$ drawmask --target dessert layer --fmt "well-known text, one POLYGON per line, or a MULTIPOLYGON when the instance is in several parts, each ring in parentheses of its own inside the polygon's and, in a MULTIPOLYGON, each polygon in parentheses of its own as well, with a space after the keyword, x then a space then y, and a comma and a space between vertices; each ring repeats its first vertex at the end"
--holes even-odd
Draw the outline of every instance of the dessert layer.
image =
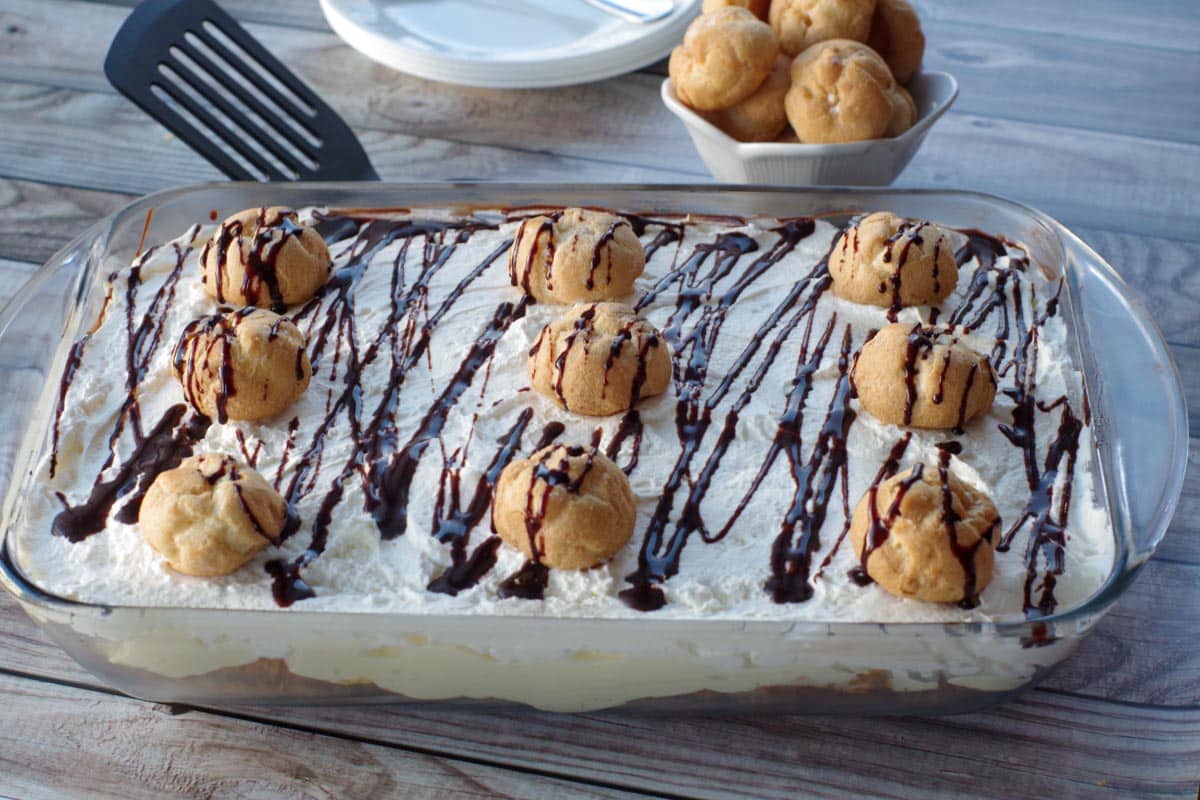
POLYGON ((516 221, 500 211, 463 220, 436 213, 354 218, 308 210, 332 244, 334 275, 315 300, 287 311, 307 336, 314 377, 306 394, 284 414, 260 423, 210 421, 191 412, 171 368, 172 349, 188 322, 217 310, 200 283, 198 253, 211 231, 199 225, 108 277, 104 310, 91 333, 71 345, 42 421, 48 434, 17 538, 18 563, 35 582, 53 593, 96 603, 244 608, 620 617, 748 618, 886 621, 1021 618, 1068 608, 1092 595, 1112 569, 1114 541, 1092 466, 1092 431, 1059 302, 1060 281, 1029 261, 1023 249, 976 232, 954 233, 960 273, 957 289, 937 308, 900 310, 898 320, 962 324, 961 340, 992 357, 1000 383, 994 407, 956 433, 910 430, 878 422, 859 407, 848 375, 854 358, 870 334, 887 324, 889 311, 834 297, 824 261, 839 231, 825 220, 636 219, 648 264, 629 301, 663 333, 673 353, 672 386, 627 414, 604 419, 573 416, 530 388, 525 358, 542 330, 564 307, 534 303, 509 284, 505 261, 516 221), (850 511, 874 482, 917 463, 936 465, 947 450, 954 474, 991 495, 1002 517, 994 577, 973 609, 898 599, 864 580, 846 534, 850 511), (521 577, 538 583, 542 599, 502 597, 501 584, 528 569, 523 556, 490 533, 490 492, 504 464, 551 442, 596 446, 627 471, 639 507, 633 540, 611 562, 592 569, 521 577), (196 579, 173 573, 143 541, 136 523, 139 497, 164 462, 188 450, 241 455, 284 494, 299 521, 286 538, 227 579, 196 579))

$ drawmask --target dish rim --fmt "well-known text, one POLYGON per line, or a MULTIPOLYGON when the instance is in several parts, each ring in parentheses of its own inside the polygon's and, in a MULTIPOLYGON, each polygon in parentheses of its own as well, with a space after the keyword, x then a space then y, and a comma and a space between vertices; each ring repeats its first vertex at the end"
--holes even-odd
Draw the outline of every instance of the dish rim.
MULTIPOLYGON (((853 187, 730 186, 690 183, 663 184, 506 182, 466 182, 385 183, 363 182, 262 184, 250 182, 206 182, 161 190, 137 199, 95 223, 48 259, 0 310, 0 336, 7 334, 18 312, 64 261, 80 254, 108 253, 108 234, 120 224, 143 219, 162 203, 206 190, 285 191, 314 194, 341 192, 419 194, 433 189, 468 196, 475 190, 492 193, 521 191, 584 195, 588 193, 654 193, 776 194, 820 196, 829 214, 850 212, 854 204, 838 209, 840 199, 901 197, 967 198, 1022 214, 1056 236, 1064 255, 1073 250, 1096 268, 1121 297, 1166 370, 1165 380, 1174 390, 1169 400, 1173 442, 1190 440, 1181 374, 1161 331, 1145 304, 1109 263, 1060 222, 1034 207, 989 193, 962 190, 853 187)), ((998 637, 1026 637, 1075 622, 1087 628, 1119 598, 1160 544, 1178 505, 1186 470, 1188 447, 1175 447, 1161 501, 1140 540, 1149 544, 1140 549, 1117 534, 1114 562, 1108 577, 1089 597, 1073 607, 1043 617, 992 621, 890 622, 807 620, 666 618, 647 613, 637 620, 662 625, 803 630, 861 629, 865 626, 911 632, 952 630, 986 632, 998 637)), ((289 609, 264 609, 110 604, 73 600, 44 590, 21 572, 8 545, 13 526, 13 483, 20 485, 24 473, 14 469, 9 486, 5 486, 0 524, 0 582, 20 603, 50 613, 111 615, 115 612, 163 614, 278 614, 289 609)), ((628 624, 629 618, 593 617, 552 617, 534 614, 507 614, 502 618, 551 625, 628 624)), ((428 619, 431 615, 399 612, 317 610, 300 612, 310 618, 428 619)), ((463 612, 437 615, 442 618, 475 616, 463 612)), ((400 206, 359 206, 359 208, 393 209, 400 206)), ((1097 475, 1106 485, 1109 477, 1098 468, 1097 475)), ((1114 487, 1105 485, 1106 500, 1114 487)), ((1111 499, 1106 512, 1113 518, 1111 499)), ((1097 435, 1096 451, 1103 446, 1097 435)))

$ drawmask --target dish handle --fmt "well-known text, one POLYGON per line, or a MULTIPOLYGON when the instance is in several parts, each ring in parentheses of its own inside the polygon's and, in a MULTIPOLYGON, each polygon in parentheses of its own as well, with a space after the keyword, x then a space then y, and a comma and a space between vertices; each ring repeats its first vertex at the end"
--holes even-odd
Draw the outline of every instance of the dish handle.
POLYGON ((1169 525, 1180 496, 1189 453, 1189 427, 1181 376, 1171 353, 1149 310, 1138 296, 1098 254, 1061 226, 1058 232, 1066 252, 1068 280, 1077 303, 1075 311, 1091 409, 1109 409, 1119 413, 1097 415, 1093 422, 1099 445, 1101 469, 1117 535, 1125 537, 1125 564, 1117 564, 1118 581, 1127 580, 1155 553, 1169 525))

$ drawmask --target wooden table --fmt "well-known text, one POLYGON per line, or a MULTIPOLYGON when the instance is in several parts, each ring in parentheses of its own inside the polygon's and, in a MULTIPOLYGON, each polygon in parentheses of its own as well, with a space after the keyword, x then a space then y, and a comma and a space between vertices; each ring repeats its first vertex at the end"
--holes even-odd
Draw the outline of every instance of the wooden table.
MULTIPOLYGON (((42 636, 6 594, 0 602, 0 793, 24 797, 258 796, 493 795, 564 797, 881 795, 1120 797, 1148 795, 1196 798, 1200 769, 1200 483, 1193 470, 1168 540, 1131 590, 1075 655, 1041 688, 992 712, 940 719, 731 718, 661 719, 614 714, 576 716, 382 708, 180 708, 134 701, 106 689, 42 636)), ((1142 292, 1172 345, 1195 409, 1200 381, 1200 8, 1191 0, 1093 0, 1087 4, 998 0, 985 4, 920 1, 930 43, 927 65, 957 74, 962 95, 900 180, 900 185, 966 188, 1002 194, 1041 207, 1074 228, 1142 292)), ((348 49, 328 31, 314 0, 227 0, 228 7, 351 122, 385 180, 483 178, 524 180, 682 182, 710 180, 681 128, 657 100, 663 65, 599 84, 545 91, 493 92, 432 84, 380 68, 348 49)), ((87 225, 144 192, 221 176, 107 86, 99 64, 129 0, 0 0, 0 296, 6 299, 35 267, 87 225)))

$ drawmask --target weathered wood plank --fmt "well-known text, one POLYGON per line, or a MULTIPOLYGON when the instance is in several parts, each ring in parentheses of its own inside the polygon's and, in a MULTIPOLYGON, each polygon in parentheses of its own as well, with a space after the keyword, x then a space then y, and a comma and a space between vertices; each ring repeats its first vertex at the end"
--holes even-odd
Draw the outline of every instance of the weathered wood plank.
POLYGON ((0 791, 26 798, 56 800, 71 798, 122 798, 252 796, 460 798, 527 797, 564 798, 627 798, 633 796, 625 792, 330 736, 197 711, 177 715, 161 706, 72 687, 0 674, 0 692, 4 697, 0 718, 0 791))
POLYGON ((95 222, 122 207, 133 199, 132 195, 91 191, 24 181, 0 180, 0 259, 40 264, 95 222))
MULTIPOLYGON (((928 42, 926 67, 954 72, 963 86, 958 109, 971 113, 1066 126, 1193 142, 1200 141, 1200 105, 1189 103, 1161 103, 1161 96, 1187 97, 1200 71, 1200 51, 1153 49, 1109 40, 1102 48, 1084 38, 947 20, 929 13, 925 24, 928 42)), ((337 87, 321 79, 336 72, 335 84, 369 70, 371 84, 387 85, 383 76, 401 77, 354 53, 331 35, 311 40, 307 32, 289 31, 294 19, 304 19, 304 27, 323 34, 327 29, 314 3, 304 10, 264 16, 260 10, 245 18, 267 24, 255 28, 285 60, 303 70, 316 63, 321 66, 310 75, 326 97, 337 96, 337 87)), ((123 15, 122 8, 96 9, 89 13, 113 26, 123 15)), ((637 80, 630 75, 618 81, 586 88, 590 94, 637 80)), ((77 54, 84 66, 96 61, 86 48, 77 54)), ((90 48, 103 48, 106 36, 89 38, 90 48)), ((46 15, 56 15, 55 3, 38 3, 46 15)), ((84 29, 73 26, 57 26, 64 36, 84 29)), ((622 116, 622 104, 602 105, 622 116)), ((11 79, 38 82, 46 79, 17 76, 11 79)), ((525 106, 518 93, 514 108, 525 106)), ((63 61, 60 54, 54 61, 57 69, 63 61)), ((88 78, 95 79, 94 70, 86 71, 88 78)), ((36 30, 36 16, 28 24, 36 30)), ((59 79, 53 85, 70 85, 59 79)), ((506 93, 487 92, 502 98, 506 93)), ((100 88, 93 84, 76 88, 100 88)))
POLYGON ((1200 348, 1193 346, 1180 346, 1172 346, 1172 352, 1181 375, 1185 398, 1189 411, 1192 432, 1193 436, 1200 435, 1200 348))
MULTIPOLYGON (((661 148, 663 122, 674 122, 658 100, 658 76, 632 75, 613 80, 563 89, 496 92, 439 84, 399 73, 363 58, 332 34, 269 26, 252 26, 252 30, 285 64, 289 65, 360 132, 369 130, 404 131, 407 135, 541 151, 553 146, 558 154, 705 174, 689 143, 685 148, 661 148)), ((113 93, 99 69, 108 42, 126 14, 126 9, 74 0, 13 0, 0 15, 0 67, 0 80, 107 93, 113 93), (9 19, 25 31, 17 36, 3 33, 9 19), (79 23, 69 26, 57 24, 62 15, 73 15, 79 23)), ((683 130, 672 124, 671 140, 686 140, 683 130)))
POLYGON ((1100 48, 1095 42, 1056 33, 1006 30, 975 25, 931 21, 925 25, 927 38, 925 69, 950 71, 961 83, 957 109, 987 116, 1188 142, 1200 142, 1200 103, 1163 103, 1163 97, 1187 98, 1200 75, 1200 51, 1185 52, 1107 42, 1100 48))
MULTIPOLYGON (((4 177, 82 187, 109 192, 139 194, 186 183, 223 179, 223 175, 133 107, 115 95, 78 92, 26 85, 0 85, 0 115, 6 115, 6 135, 0 142, 0 172, 4 177), (102 155, 97 151, 96 126, 107 128, 102 155)), ((388 179, 403 181, 472 179, 519 180, 568 178, 581 181, 689 180, 700 176, 549 154, 368 131, 361 136, 377 169, 388 179)))
MULTIPOLYGON (((1009 34, 1010 31, 1055 33, 1061 36, 1140 45, 1157 49, 1167 48, 1193 52, 1200 50, 1200 18, 1193 5, 1185 0, 1145 0, 1138 5, 1139 13, 1131 14, 1128 0, 1092 0, 1084 13, 1070 4, 1045 4, 1032 14, 1027 0, 995 0, 984 5, 935 2, 931 0, 913 0, 926 26, 935 27, 940 23, 964 23, 1009 34)), ((277 0, 268 6, 249 0, 224 0, 221 5, 239 21, 322 30, 330 29, 318 5, 306 0, 277 0)), ((128 7, 136 4, 137 0, 97 0, 99 2, 128 7)))
MULTIPOLYGON (((590 85, 556 90, 503 92, 463 89, 404 76, 359 58, 329 34, 269 27, 256 31, 360 131, 367 132, 368 148, 387 177, 403 177, 389 169, 411 155, 414 140, 389 134, 377 148, 371 130, 404 130, 410 136, 519 150, 506 161, 508 172, 478 170, 473 174, 583 179, 642 180, 703 179, 706 173, 680 126, 657 101, 657 77, 639 74, 590 85), (645 167, 570 169, 562 156, 645 167)), ((955 110, 935 127, 926 144, 900 180, 901 185, 970 187, 1011 196, 1038 206, 1070 223, 1193 240, 1200 239, 1188 207, 1189 189, 1200 177, 1200 146, 1056 127, 1048 124, 975 116, 955 110)), ((0 78, 28 81, 40 76, 46 82, 108 92, 97 69, 106 32, 119 24, 123 9, 68 0, 14 0, 16 11, 7 11, 30 31, 0 50, 0 78), (65 12, 85 16, 88 34, 83 40, 56 24, 65 12), (80 53, 74 67, 63 68, 63 56, 47 53, 80 53)), ((0 152, 0 165, 27 156, 32 144, 69 131, 47 130, 56 121, 44 107, 33 119, 17 118, 15 136, 24 146, 12 154, 0 152)), ((89 171, 70 163, 80 185, 136 192, 137 188, 114 186, 112 176, 94 184, 89 171)), ((90 100, 93 116, 114 117, 123 106, 90 100)), ((1194 108, 1184 86, 1176 102, 1157 100, 1156 105, 1194 108)), ((170 173, 151 157, 142 169, 153 169, 161 187, 170 173)), ((123 134, 141 118, 130 109, 118 133, 123 134)), ((1121 103, 1103 105, 1103 113, 1125 114, 1121 103)), ((85 151, 89 140, 69 141, 71 149, 85 151)), ((444 169, 427 173, 439 177, 462 174, 444 169)), ((424 142, 439 153, 451 146, 424 142)), ((424 153, 418 153, 413 168, 420 171, 424 153)), ((91 133, 99 123, 78 121, 91 133)), ((130 180, 134 187, 147 185, 148 180, 130 180)), ((58 101, 75 106, 64 93, 58 101)))
MULTIPOLYGON (((904 797, 917 793, 961 797, 992 797, 1001 785, 1009 796, 1117 797, 1152 793, 1191 799, 1200 775, 1200 750, 1195 739, 1200 719, 1196 711, 1116 705, 1041 692, 991 712, 938 719, 900 719, 753 717, 660 719, 610 714, 573 720, 568 730, 560 718, 537 714, 486 715, 487 722, 513 765, 528 763, 610 783, 693 797, 758 797, 767 798, 871 796, 904 797), (532 752, 513 753, 514 746, 531 739, 539 743, 532 752)), ((463 729, 479 724, 479 715, 461 711, 419 718, 398 709, 364 709, 358 722, 379 737, 399 728, 417 736, 431 718, 463 729)), ((286 709, 291 722, 324 730, 326 725, 345 725, 351 714, 313 709, 286 709)))
MULTIPOLYGON (((1059 128, 952 114, 944 119, 901 179, 904 185, 954 188, 970 186, 1040 206, 1069 224, 1177 238, 1200 238, 1185 198, 1200 178, 1200 146, 1135 140, 1115 135, 1080 132, 1068 141, 1059 128), (997 164, 1021 164, 1020 170, 995 170, 997 164)), ((115 95, 50 89, 26 84, 0 84, 0 113, 6 120, 6 136, 0 140, 0 176, 119 192, 137 193, 220 176, 188 149, 115 95), (108 131, 101 155, 94 131, 106 127, 108 131)), ((595 181, 705 181, 702 173, 605 162, 544 151, 520 150, 366 131, 363 139, 381 173, 393 180, 468 178, 595 181)), ((686 152, 690 145, 679 141, 666 120, 660 138, 662 152, 686 152)))
POLYGON ((948 3, 937 0, 912 0, 925 24, 930 25, 943 22, 1057 35, 1056 41, 1075 37, 1098 40, 1098 49, 1112 42, 1135 44, 1155 49, 1169 48, 1192 52, 1200 51, 1200 15, 1195 4, 1185 0, 1140 0, 1136 4, 1123 0, 1091 0, 1085 5, 1070 3, 1043 3, 1034 5, 1025 0, 992 0, 987 3, 948 3))
MULTIPOLYGON (((1200 623, 1200 571, 1196 564, 1181 564, 1152 560, 1138 577, 1134 585, 1071 658, 1066 660, 1043 686, 1092 696, 1154 705, 1200 707, 1200 647, 1189 644, 1200 623)), ((1193 558, 1197 555, 1197 534, 1193 528, 1187 531, 1175 529, 1169 532, 1167 541, 1189 539, 1188 548, 1193 558)))
MULTIPOLYGON (((0 256, 0 298, 0 306, 4 305, 17 292, 36 269, 38 265, 29 262, 10 260, 0 256)), ((0 217, 0 225, 2 225, 3 217, 0 217)))
POLYGON ((1038 207, 1067 224, 1194 241, 1198 238, 1192 193, 1200 178, 1200 146, 1181 143, 1158 142, 1113 134, 1066 130, 1038 124, 972 116, 951 111, 932 129, 921 150, 898 180, 897 185, 972 189, 1008 197, 1038 207))
MULTIPOLYGON (((1159 557, 1180 563, 1200 564, 1200 440, 1193 438, 1190 445, 1188 466, 1180 500, 1169 531, 1157 553, 1159 557)), ((1191 404, 1193 420, 1200 406, 1191 404)), ((1193 421, 1193 428, 1200 427, 1193 421)))
MULTIPOLYGON (((1200 30, 1200 14, 1185 14, 1180 6, 1168 7, 1158 4, 1129 26, 1127 13, 1121 14, 1122 24, 1104 25, 1098 18, 1114 19, 1121 11, 1112 6, 1095 11, 1050 14, 1049 26, 1042 28, 1044 14, 1028 15, 1028 8, 963 7, 959 4, 925 4, 922 9, 928 46, 926 69, 952 71, 963 85, 958 107, 971 113, 1191 142, 1200 141, 1200 108, 1194 103, 1159 103, 1163 94, 1185 97, 1200 76, 1200 50, 1195 48, 1194 32, 1200 30), (1036 19, 1036 25, 1021 25, 1027 16, 1036 19), (1194 36, 1174 39, 1190 29, 1194 36), (1096 36, 1106 41, 1097 48, 1096 36)), ((329 27, 316 4, 290 4, 281 10, 239 2, 229 8, 240 19, 272 26, 291 26, 326 32, 329 27)))

